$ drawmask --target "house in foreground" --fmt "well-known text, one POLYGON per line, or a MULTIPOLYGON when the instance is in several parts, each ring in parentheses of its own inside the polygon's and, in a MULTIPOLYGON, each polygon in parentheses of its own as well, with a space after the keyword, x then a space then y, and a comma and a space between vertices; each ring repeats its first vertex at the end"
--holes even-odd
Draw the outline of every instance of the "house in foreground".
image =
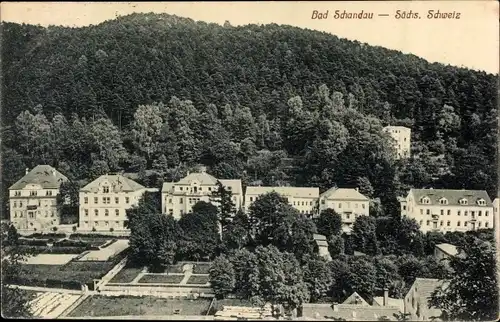
POLYGON ((31 170, 27 169, 25 175, 9 188, 9 198, 10 220, 16 229, 25 230, 40 230, 49 229, 59 225, 60 221, 60 215, 57 208, 57 196, 62 183, 68 181, 67 177, 50 165, 38 165, 31 170))
POLYGON ((412 286, 405 297, 404 301, 405 313, 410 314, 410 321, 428 321, 434 318, 438 318, 441 314, 441 310, 436 308, 429 308, 429 301, 432 293, 439 287, 446 286, 448 282, 444 280, 421 278, 416 278, 416 279, 412 286))
POLYGON ((341 304, 334 303, 333 305, 327 304, 316 304, 308 303, 303 305, 303 310, 302 312, 305 319, 325 320, 330 320, 341 319, 347 321, 377 321, 380 319, 394 321, 398 320, 395 315, 402 313, 402 300, 393 299, 388 297, 388 291, 385 291, 381 300, 379 299, 371 305, 362 297, 358 293, 354 292, 341 304))
POLYGON ((79 210, 79 230, 107 231, 114 230, 123 230, 127 229, 127 219, 126 210, 137 204, 145 192, 149 191, 153 192, 159 189, 147 188, 136 182, 120 174, 109 174, 101 176, 80 189, 79 194, 80 209, 79 210))

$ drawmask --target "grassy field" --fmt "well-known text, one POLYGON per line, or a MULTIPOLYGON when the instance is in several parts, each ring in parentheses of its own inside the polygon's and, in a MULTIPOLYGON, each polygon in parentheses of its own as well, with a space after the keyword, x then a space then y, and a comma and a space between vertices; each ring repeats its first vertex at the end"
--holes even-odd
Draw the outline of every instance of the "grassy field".
POLYGON ((145 275, 137 282, 142 283, 162 283, 175 284, 179 284, 182 280, 185 277, 182 275, 145 275))
POLYGON ((125 267, 112 279, 111 279, 110 283, 130 283, 142 270, 142 268, 129 267, 125 267))
POLYGON ((209 274, 209 270, 211 265, 211 263, 197 263, 199 264, 195 264, 193 269, 193 273, 198 274, 209 274))
POLYGON ((209 276, 190 276, 190 277, 187 282, 187 284, 205 284, 209 282, 209 276))
POLYGON ((208 309, 211 300, 196 300, 174 299, 166 299, 148 296, 142 297, 123 296, 119 297, 91 296, 84 301, 68 315, 71 317, 101 316, 147 315, 173 315, 174 310, 181 309, 180 315, 204 315, 208 309))

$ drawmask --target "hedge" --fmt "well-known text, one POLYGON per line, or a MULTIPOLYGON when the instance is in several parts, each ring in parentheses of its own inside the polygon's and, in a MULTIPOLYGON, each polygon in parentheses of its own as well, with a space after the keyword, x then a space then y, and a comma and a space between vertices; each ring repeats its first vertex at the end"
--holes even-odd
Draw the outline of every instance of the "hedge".
POLYGON ((39 238, 45 238, 43 237, 52 238, 56 238, 58 239, 67 237, 66 236, 66 234, 62 233, 49 233, 45 234, 41 233, 35 233, 26 237, 39 238))
POLYGON ((120 239, 127 239, 130 237, 125 235, 120 236, 101 234, 88 234, 78 233, 74 233, 70 235, 70 238, 76 238, 76 237, 92 239, 93 238, 104 238, 111 239, 109 238, 120 239))
POLYGON ((66 239, 54 243, 53 245, 59 247, 90 247, 91 245, 92 244, 82 241, 78 241, 66 239))
POLYGON ((79 254, 88 250, 88 248, 86 247, 50 247, 46 249, 45 253, 48 254, 79 254))
POLYGON ((13 284, 32 286, 39 287, 46 287, 59 288, 68 289, 81 290, 81 283, 77 281, 71 280, 66 280, 50 279, 42 280, 31 278, 19 277, 10 281, 13 284))
POLYGON ((46 246, 49 241, 46 239, 19 239, 18 241, 19 245, 36 246, 46 246))

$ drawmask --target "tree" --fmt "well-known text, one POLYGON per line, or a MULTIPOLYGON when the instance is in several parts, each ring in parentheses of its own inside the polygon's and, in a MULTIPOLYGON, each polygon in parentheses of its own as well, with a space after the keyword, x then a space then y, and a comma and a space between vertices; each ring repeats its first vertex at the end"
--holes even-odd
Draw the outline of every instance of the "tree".
POLYGON ((367 216, 359 216, 355 221, 352 231, 352 235, 353 239, 354 249, 370 255, 375 255, 379 253, 379 248, 377 239, 376 234, 376 222, 374 218, 367 216))
POLYGON ((241 210, 237 212, 237 213, 232 222, 227 226, 226 230, 223 234, 222 238, 223 246, 226 251, 233 249, 239 249, 248 245, 250 241, 250 235, 248 219, 247 215, 241 210))
POLYGON ((341 216, 332 209, 328 208, 328 209, 323 210, 317 220, 316 224, 318 231, 318 233, 324 235, 329 238, 333 235, 339 235, 342 229, 342 220, 341 216))
POLYGON ((498 295, 497 280, 498 272, 496 266, 496 252, 494 247, 491 243, 482 241, 478 239, 474 239, 472 243, 466 245, 461 249, 466 256, 458 256, 450 258, 450 266, 458 274, 452 274, 447 282, 443 283, 431 296, 429 304, 430 307, 438 308, 442 310, 442 314, 441 318, 445 320, 461 320, 472 321, 495 320, 498 316, 498 295))
POLYGON ((222 232, 225 232, 225 227, 229 224, 231 219, 236 213, 236 208, 234 203, 232 199, 232 192, 228 189, 217 179, 217 189, 212 192, 211 201, 218 205, 219 220, 222 232))
POLYGON ((59 212, 62 224, 69 224, 78 222, 79 200, 79 191, 80 187, 77 182, 70 181, 66 181, 61 183, 59 190, 59 193, 56 198, 57 207, 59 212))
POLYGON ((328 244, 328 248, 330 255, 334 258, 345 253, 345 243, 344 238, 340 235, 333 235, 327 240, 328 244))
POLYGON ((214 293, 218 299, 221 299, 232 292, 235 286, 235 272, 232 264, 223 254, 214 260, 211 265, 209 273, 211 287, 214 291, 214 293))
POLYGON ((2 275, 1 281, 2 315, 5 318, 28 318, 32 316, 30 301, 33 299, 34 295, 28 293, 23 290, 13 286, 18 280, 22 276, 21 261, 26 259, 30 254, 20 249, 17 240, 17 231, 13 226, 2 223, 1 229, 2 231, 2 247, 1 251, 2 263, 1 267, 2 275))
POLYGON ((302 269, 304 273, 304 281, 308 288, 310 296, 311 302, 316 302, 327 294, 331 287, 332 281, 330 272, 325 261, 321 259, 310 258, 306 262, 302 269))

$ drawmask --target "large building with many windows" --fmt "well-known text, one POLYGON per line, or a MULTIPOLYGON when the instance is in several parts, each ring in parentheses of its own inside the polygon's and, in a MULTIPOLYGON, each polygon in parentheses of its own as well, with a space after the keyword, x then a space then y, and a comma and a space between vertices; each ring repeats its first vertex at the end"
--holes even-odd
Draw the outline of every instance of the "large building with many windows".
POLYGON ((259 196, 271 192, 275 192, 287 199, 289 204, 298 210, 300 213, 312 216, 317 213, 317 203, 319 196, 319 188, 315 187, 277 187, 255 186, 250 186, 246 188, 245 197, 245 210, 247 211, 252 204, 259 196))
POLYGON ((162 203, 162 212, 166 214, 171 214, 178 220, 183 214, 190 213, 194 205, 200 201, 210 202, 214 199, 212 195, 218 188, 219 181, 226 189, 232 193, 233 202, 237 209, 242 208, 243 198, 241 180, 217 179, 203 170, 201 172, 193 173, 188 173, 188 175, 177 182, 167 182, 163 184, 161 195, 162 203))
POLYGON ((60 224, 60 216, 57 209, 57 203, 56 199, 59 192, 60 185, 69 179, 50 165, 38 165, 30 171, 27 168, 24 176, 9 188, 9 196, 10 220, 16 229, 37 230, 49 229, 60 224))
POLYGON ((332 209, 341 216, 343 225, 343 232, 350 232, 355 221, 360 216, 369 216, 369 199, 358 191, 358 189, 333 187, 320 195, 319 200, 319 210, 322 211, 328 209, 332 209))
POLYGON ((120 174, 103 175, 80 189, 79 196, 80 207, 79 212, 79 229, 83 230, 106 231, 127 229, 127 221, 126 210, 137 204, 145 191, 157 191, 157 189, 149 189, 130 179, 120 174))
POLYGON ((396 159, 406 158, 410 158, 411 148, 411 129, 403 126, 387 126, 382 129, 386 132, 390 134, 394 141, 394 146, 396 149, 396 159))
POLYGON ((459 190, 437 189, 411 189, 406 197, 399 198, 401 209, 401 215, 406 217, 413 218, 419 223, 420 228, 423 232, 432 231, 465 231, 486 228, 493 228, 494 224, 494 208, 491 200, 486 191, 480 190, 459 190))

